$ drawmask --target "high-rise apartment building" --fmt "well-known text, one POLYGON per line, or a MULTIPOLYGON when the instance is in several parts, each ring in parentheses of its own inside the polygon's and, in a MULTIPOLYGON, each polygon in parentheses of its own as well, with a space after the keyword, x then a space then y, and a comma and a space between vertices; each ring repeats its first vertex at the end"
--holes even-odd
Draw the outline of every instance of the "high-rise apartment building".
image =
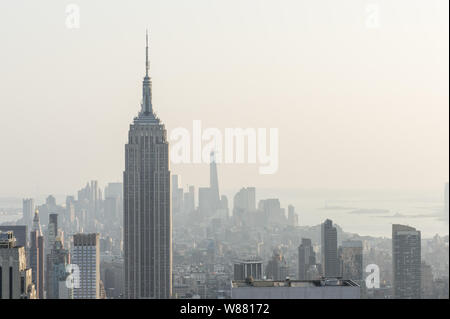
POLYGON ((124 197, 124 251, 125 273, 125 298, 170 298, 172 289, 172 220, 170 204, 170 178, 167 133, 165 127, 153 111, 152 96, 152 83, 149 74, 148 45, 148 38, 147 36, 146 55, 146 72, 143 82, 143 98, 139 114, 130 126, 128 137, 128 142, 125 146, 124 197))
POLYGON ((392 254, 394 298, 399 299, 421 299, 421 232, 412 227, 398 224, 394 224, 392 227, 392 254))
POLYGON ((333 222, 328 219, 321 225, 321 257, 322 261, 323 273, 325 277, 339 277, 339 266, 337 244, 337 229, 333 226, 333 222))
POLYGON ((71 264, 77 266, 79 271, 79 279, 78 283, 75 283, 73 289, 73 295, 74 299, 100 299, 100 253, 99 234, 95 233, 87 234, 83 233, 73 235, 73 245, 71 253, 71 264))

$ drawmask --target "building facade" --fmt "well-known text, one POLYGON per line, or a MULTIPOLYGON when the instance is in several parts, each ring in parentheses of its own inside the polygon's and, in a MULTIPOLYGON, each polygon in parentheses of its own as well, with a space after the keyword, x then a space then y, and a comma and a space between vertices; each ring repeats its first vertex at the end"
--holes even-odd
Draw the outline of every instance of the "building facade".
POLYGON ((78 281, 74 283, 73 294, 74 299, 100 299, 100 255, 99 234, 95 233, 87 234, 81 233, 73 235, 73 246, 71 254, 71 263, 76 266, 79 273, 78 281))
POLYGON ((130 126, 128 141, 125 147, 124 196, 124 251, 125 273, 125 298, 170 298, 172 287, 172 220, 170 204, 170 178, 167 133, 165 127, 153 111, 151 78, 149 76, 148 42, 147 40, 146 55, 146 73, 143 83, 143 100, 139 114, 130 126))
POLYGON ((317 279, 315 278, 309 278, 308 273, 315 264, 316 266, 316 256, 312 244, 311 239, 306 238, 302 238, 300 246, 298 248, 298 280, 317 279))
POLYGON ((421 299, 421 233, 414 228, 409 226, 394 224, 392 227, 392 254, 394 298, 399 299, 421 299))
POLYGON ((335 277, 339 277, 339 263, 338 259, 337 238, 337 229, 333 226, 333 222, 328 219, 321 225, 321 253, 323 272, 324 276, 328 278, 335 277))
POLYGON ((36 299, 36 292, 34 284, 32 282, 32 270, 26 266, 26 258, 25 247, 21 246, 16 246, 16 240, 12 232, 0 232, 0 299, 36 299))

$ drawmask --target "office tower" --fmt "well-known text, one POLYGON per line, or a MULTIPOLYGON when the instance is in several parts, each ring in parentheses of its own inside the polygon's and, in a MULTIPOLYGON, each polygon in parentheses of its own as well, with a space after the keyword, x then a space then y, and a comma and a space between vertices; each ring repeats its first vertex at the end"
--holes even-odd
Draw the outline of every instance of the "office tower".
POLYGON ((215 209, 213 201, 211 200, 213 196, 212 195, 211 188, 209 187, 200 187, 198 190, 198 198, 199 204, 198 208, 200 216, 202 219, 214 215, 215 211, 215 209))
POLYGON ((66 267, 70 264, 70 255, 68 250, 64 249, 63 243, 60 237, 56 237, 53 245, 50 252, 47 256, 46 279, 46 299, 71 299, 73 292, 72 288, 66 286, 66 280, 69 274, 66 267))
POLYGON ((246 214, 250 212, 254 212, 256 210, 255 187, 249 187, 247 188, 242 188, 239 192, 235 194, 233 202, 233 216, 242 216, 242 218, 246 214))
POLYGON ((120 206, 119 199, 115 197, 106 197, 104 203, 105 218, 104 223, 106 224, 113 225, 119 218, 119 208, 120 206))
POLYGON ((295 210, 294 206, 290 205, 288 207, 288 223, 289 225, 294 227, 298 226, 298 215, 295 211, 295 210))
POLYGON ((30 266, 32 270, 32 279, 36 289, 36 297, 39 299, 44 299, 44 238, 42 234, 41 226, 40 225, 39 212, 36 208, 33 220, 33 225, 32 230, 30 234, 30 266))
POLYGON ((101 279, 104 284, 105 289, 107 298, 117 299, 123 297, 124 289, 124 266, 122 257, 110 256, 102 256, 101 264, 100 268, 101 274, 101 279))
POLYGON ((392 227, 392 253, 393 275, 393 279, 394 297, 397 299, 420 299, 421 295, 421 233, 414 228, 409 226, 394 224, 392 227))
POLYGON ((99 234, 94 233, 88 234, 81 233, 73 235, 73 245, 71 253, 71 264, 79 266, 79 280, 78 285, 75 283, 73 290, 74 299, 100 299, 100 255, 99 234))
POLYGON ((198 211, 199 209, 200 218, 208 219, 209 218, 220 217, 224 215, 224 210, 229 210, 222 207, 226 203, 221 202, 221 198, 219 192, 218 179, 217 170, 217 166, 214 152, 210 152, 210 183, 209 187, 205 187, 199 188, 199 204, 198 211))
POLYGON ((27 237, 28 227, 25 225, 7 225, 3 226, 0 226, 0 231, 5 232, 12 231, 14 236, 16 239, 16 245, 18 246, 22 246, 26 248, 28 245, 28 235, 27 237))
POLYGON ((258 204, 258 210, 261 211, 264 220, 266 224, 271 225, 286 225, 287 221, 284 209, 282 209, 280 203, 279 199, 275 198, 276 199, 270 199, 260 200, 258 204))
POLYGON ((172 211, 173 215, 180 214, 183 210, 183 194, 184 196, 183 188, 180 188, 179 185, 178 175, 172 175, 172 211))
POLYGON ((339 277, 339 267, 337 245, 337 231, 333 224, 331 220, 327 219, 321 226, 321 255, 322 261, 323 273, 325 277, 339 277))
POLYGON ((106 187, 105 188, 104 196, 105 198, 109 197, 122 198, 123 196, 123 183, 117 182, 111 182, 113 183, 108 183, 106 187))
POLYGON ((218 179, 217 166, 214 152, 211 152, 210 157, 210 182, 211 196, 211 200, 213 204, 214 209, 215 208, 219 207, 220 198, 219 191, 218 179))
POLYGON ((34 199, 29 198, 31 199, 23 199, 23 223, 29 227, 31 227, 34 214, 35 206, 34 199))
POLYGON ((421 266, 421 298, 424 299, 432 299, 433 295, 434 286, 433 283, 434 278, 433 277, 432 267, 424 261, 422 261, 421 266))
POLYGON ((231 294, 231 299, 256 299, 260 300, 269 299, 360 299, 360 286, 356 283, 350 280, 317 280, 301 281, 287 280, 275 281, 271 280, 255 281, 232 281, 231 294))
POLYGON ((36 292, 35 287, 32 282, 32 270, 26 267, 26 258, 25 247, 16 245, 16 241, 13 232, 0 232, 0 299, 36 299, 36 292))
POLYGON ((189 186, 188 188, 188 192, 184 193, 183 204, 183 210, 185 214, 190 214, 195 211, 195 187, 193 186, 189 186))
POLYGON ((47 249, 50 251, 53 247, 55 240, 58 235, 58 214, 52 213, 53 214, 49 214, 49 220, 47 236, 47 249))
POLYGON ((312 244, 311 239, 306 238, 302 238, 300 246, 298 248, 298 280, 317 279, 315 278, 308 278, 308 271, 311 271, 311 267, 316 266, 316 258, 314 250, 312 244))
POLYGON ((263 264, 262 260, 258 258, 253 258, 255 259, 239 260, 234 263, 234 280, 245 280, 251 278, 255 280, 259 280, 263 279, 263 264))
POLYGON ((71 225, 74 223, 75 219, 75 200, 73 196, 67 196, 66 199, 65 221, 66 224, 70 224, 71 225))
POLYGON ((363 248, 362 241, 356 240, 346 240, 348 241, 343 241, 341 247, 339 248, 340 272, 343 279, 349 279, 359 283, 363 280, 363 248))
POLYGON ((105 189, 104 196, 105 194, 105 209, 106 219, 110 219, 109 223, 113 225, 117 224, 120 225, 122 224, 123 208, 123 183, 108 183, 105 189))
POLYGON ((285 280, 288 276, 289 272, 289 268, 286 261, 284 257, 279 249, 274 249, 272 258, 268 263, 265 270, 266 272, 266 277, 269 279, 276 280, 274 281, 285 280))
POLYGON ((170 178, 167 133, 165 127, 153 112, 152 97, 152 83, 149 75, 148 44, 147 40, 146 53, 146 73, 143 83, 143 99, 140 112, 130 127, 128 141, 125 147, 124 196, 124 244, 125 278, 125 298, 170 298, 172 288, 172 221, 170 205, 170 178))

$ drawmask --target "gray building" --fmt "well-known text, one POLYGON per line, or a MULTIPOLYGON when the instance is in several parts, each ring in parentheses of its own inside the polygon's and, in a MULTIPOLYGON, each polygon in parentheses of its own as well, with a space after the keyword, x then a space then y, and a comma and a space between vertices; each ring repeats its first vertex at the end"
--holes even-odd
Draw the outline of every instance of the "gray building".
POLYGON ((153 111, 152 98, 152 83, 149 75, 148 44, 147 40, 146 55, 146 74, 143 81, 143 100, 139 114, 130 126, 128 141, 125 147, 124 196, 124 251, 125 273, 125 298, 170 298, 172 288, 172 221, 170 205, 170 178, 167 135, 165 127, 153 111))
POLYGON ((34 217, 35 205, 34 199, 30 198, 28 199, 23 199, 23 218, 22 216, 23 223, 29 227, 31 227, 33 218, 34 217))
POLYGON ((363 246, 362 241, 358 240, 346 240, 348 241, 343 241, 341 246, 339 249, 339 257, 340 263, 341 275, 343 279, 350 279, 360 284, 363 278, 363 246))
POLYGON ((360 299, 360 286, 356 283, 350 280, 322 280, 300 281, 293 281, 288 280, 284 281, 233 281, 231 291, 231 299, 320 299, 360 299))
POLYGON ((71 253, 71 264, 77 266, 79 271, 79 280, 74 284, 73 295, 74 299, 100 299, 100 255, 99 234, 95 233, 87 234, 81 233, 73 235, 73 245, 71 253))
POLYGON ((337 231, 333 224, 331 220, 327 219, 321 226, 321 254, 323 271, 324 277, 339 277, 340 273, 339 272, 338 249, 337 248, 337 231))
POLYGON ((32 280, 35 286, 36 292, 36 298, 40 299, 44 299, 44 260, 45 262, 44 253, 44 237, 41 228, 39 214, 39 212, 36 208, 33 220, 33 226, 32 230, 30 234, 30 247, 29 254, 30 252, 29 263, 32 270, 32 280))
POLYGON ((73 290, 65 285, 67 278, 69 274, 67 271, 67 265, 70 264, 70 256, 69 251, 65 249, 60 237, 56 237, 50 252, 47 256, 46 279, 46 299, 72 299, 73 290))
POLYGON ((399 299, 421 299, 421 233, 412 227, 396 224, 392 225, 392 252, 393 278, 394 298, 399 299))
POLYGON ((25 247, 16 245, 16 241, 13 232, 0 232, 0 299, 36 299, 36 292, 35 287, 32 282, 32 270, 28 268, 27 269, 25 247))
POLYGON ((308 272, 316 263, 316 256, 312 244, 311 239, 306 238, 302 238, 300 246, 298 248, 298 280, 303 280, 312 279, 314 278, 308 278, 308 272))
POLYGON ((5 226, 0 226, 0 231, 5 232, 12 231, 14 236, 16 239, 16 245, 18 246, 22 246, 26 248, 28 245, 27 226, 25 225, 10 225, 5 226))
POLYGON ((234 263, 234 280, 245 280, 250 277, 255 280, 259 280, 263 278, 263 263, 261 259, 255 258, 256 259, 239 260, 234 263))

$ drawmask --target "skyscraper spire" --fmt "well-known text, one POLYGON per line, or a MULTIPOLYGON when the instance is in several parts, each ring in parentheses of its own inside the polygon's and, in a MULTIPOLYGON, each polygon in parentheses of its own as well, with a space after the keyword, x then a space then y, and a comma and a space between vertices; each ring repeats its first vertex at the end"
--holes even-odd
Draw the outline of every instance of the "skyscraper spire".
POLYGON ((150 64, 148 54, 148 31, 146 31, 146 73, 143 82, 143 95, 141 109, 139 116, 139 118, 149 120, 147 119, 154 120, 155 118, 152 106, 152 83, 151 79, 149 75, 149 68, 150 64))
POLYGON ((148 51, 148 30, 146 30, 146 77, 148 77, 149 69, 148 51))
POLYGON ((39 236, 42 236, 42 232, 40 223, 39 212, 39 211, 36 207, 35 212, 35 214, 33 220, 33 226, 32 230, 35 231, 37 231, 39 236))

